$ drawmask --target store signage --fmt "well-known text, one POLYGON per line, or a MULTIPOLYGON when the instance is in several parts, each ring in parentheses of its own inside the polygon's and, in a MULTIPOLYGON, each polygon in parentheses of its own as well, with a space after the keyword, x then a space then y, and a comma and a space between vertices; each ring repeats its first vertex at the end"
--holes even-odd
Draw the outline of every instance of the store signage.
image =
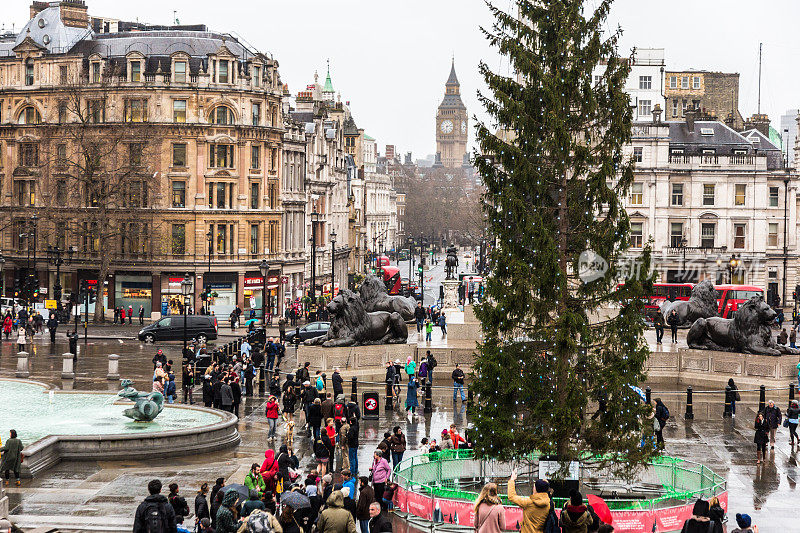
POLYGON ((168 278, 168 286, 171 288, 180 288, 181 286, 181 282, 182 282, 184 278, 168 278))
POLYGON ((288 284, 289 280, 288 276, 281 276, 281 283, 284 284, 288 284))
POLYGON ((263 277, 244 277, 244 288, 254 288, 259 289, 263 288, 263 277))
POLYGON ((268 289, 274 289, 278 287, 279 285, 280 280, 279 276, 269 276, 267 279, 267 285, 268 289))
POLYGON ((216 283, 210 283, 209 285, 212 290, 232 290, 233 288, 233 283, 231 282, 220 282, 216 283))

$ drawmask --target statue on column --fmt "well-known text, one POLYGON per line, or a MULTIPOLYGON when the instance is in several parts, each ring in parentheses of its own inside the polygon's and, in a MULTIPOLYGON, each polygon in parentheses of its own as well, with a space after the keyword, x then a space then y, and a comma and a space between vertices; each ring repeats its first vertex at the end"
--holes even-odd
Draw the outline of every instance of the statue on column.
POLYGON ((459 263, 458 260, 457 248, 451 244, 447 249, 447 256, 445 265, 446 267, 446 279, 450 280, 455 279, 454 275, 457 267, 459 263))

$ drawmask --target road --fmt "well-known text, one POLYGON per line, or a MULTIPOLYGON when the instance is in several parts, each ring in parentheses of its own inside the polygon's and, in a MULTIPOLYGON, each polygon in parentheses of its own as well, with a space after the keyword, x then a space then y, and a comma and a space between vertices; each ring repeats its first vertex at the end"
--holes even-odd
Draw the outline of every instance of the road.
MULTIPOLYGON (((424 273, 424 305, 429 306, 433 305, 439 300, 440 286, 445 277, 445 255, 440 253, 437 257, 438 262, 430 266, 430 259, 426 259, 426 263, 427 267, 424 273)), ((468 260, 460 254, 459 259, 458 273, 470 272, 474 272, 474 265, 472 257, 468 260)), ((402 278, 408 278, 409 270, 409 261, 401 261, 393 265, 400 269, 402 278)), ((419 275, 416 269, 418 258, 412 265, 411 273, 415 282, 419 283, 419 275)))

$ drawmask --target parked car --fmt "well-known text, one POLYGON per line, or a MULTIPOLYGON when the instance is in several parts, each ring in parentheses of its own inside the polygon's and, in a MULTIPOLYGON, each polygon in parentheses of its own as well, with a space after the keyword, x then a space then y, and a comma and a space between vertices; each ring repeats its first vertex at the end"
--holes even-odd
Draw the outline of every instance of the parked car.
POLYGON ((330 322, 322 321, 317 322, 313 322, 304 326, 299 329, 299 338, 296 330, 289 330, 286 334, 286 343, 300 343, 312 338, 327 334, 330 327, 330 322))
POLYGON ((184 317, 186 321, 185 331, 187 339, 194 340, 204 343, 217 338, 218 330, 217 316, 199 315, 190 315, 186 317, 179 315, 165 317, 141 329, 138 335, 138 339, 147 343, 152 343, 158 341, 182 340, 184 335, 184 317))

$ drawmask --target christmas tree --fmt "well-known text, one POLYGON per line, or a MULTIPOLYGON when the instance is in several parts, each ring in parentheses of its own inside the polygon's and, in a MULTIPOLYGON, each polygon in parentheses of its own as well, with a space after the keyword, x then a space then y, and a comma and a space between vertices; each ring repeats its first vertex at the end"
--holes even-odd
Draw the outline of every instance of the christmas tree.
POLYGON ((633 179, 633 162, 622 150, 631 138, 631 107, 624 86, 631 62, 617 54, 618 32, 603 36, 611 0, 602 1, 594 11, 587 13, 584 0, 516 0, 516 12, 510 13, 488 4, 496 22, 483 33, 509 62, 515 73, 506 77, 482 63, 479 68, 491 93, 478 95, 500 131, 492 131, 484 124, 477 125, 480 150, 475 162, 486 188, 484 208, 495 243, 490 259, 492 271, 485 285, 487 299, 477 310, 485 335, 472 373, 478 407, 474 416, 476 454, 507 459, 534 452, 556 456, 563 464, 581 458, 627 472, 653 457, 653 446, 641 446, 651 410, 631 387, 644 381, 643 365, 650 351, 643 339, 642 298, 652 282, 648 248, 632 264, 625 262, 630 222, 622 204, 633 179), (599 398, 608 403, 606 412, 592 419, 591 409, 599 398), (603 74, 596 79, 593 72, 599 64, 603 74))

